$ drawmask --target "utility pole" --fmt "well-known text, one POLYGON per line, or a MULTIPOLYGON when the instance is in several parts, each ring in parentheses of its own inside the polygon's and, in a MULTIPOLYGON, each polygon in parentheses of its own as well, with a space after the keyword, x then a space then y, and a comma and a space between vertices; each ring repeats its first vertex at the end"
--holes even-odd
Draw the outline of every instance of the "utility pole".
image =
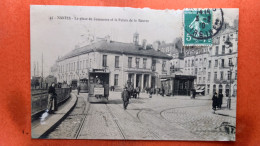
POLYGON ((43 52, 42 54, 42 69, 41 78, 42 76, 41 83, 41 89, 43 86, 43 52))

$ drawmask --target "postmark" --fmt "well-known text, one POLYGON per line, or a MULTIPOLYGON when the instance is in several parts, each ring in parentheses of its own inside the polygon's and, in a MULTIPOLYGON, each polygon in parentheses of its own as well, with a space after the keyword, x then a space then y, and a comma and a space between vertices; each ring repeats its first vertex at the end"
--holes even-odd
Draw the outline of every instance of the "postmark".
POLYGON ((212 44, 212 37, 214 37, 221 29, 224 22, 223 12, 222 9, 186 9, 184 10, 183 33, 183 42, 185 46, 211 46, 212 44))

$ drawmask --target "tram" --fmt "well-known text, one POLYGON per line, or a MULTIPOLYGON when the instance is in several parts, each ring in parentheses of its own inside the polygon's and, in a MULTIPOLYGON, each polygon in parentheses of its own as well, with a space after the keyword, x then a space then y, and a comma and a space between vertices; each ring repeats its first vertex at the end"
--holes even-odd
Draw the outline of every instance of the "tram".
POLYGON ((80 89, 80 93, 88 93, 88 79, 84 78, 82 79, 80 79, 79 83, 80 89))
POLYGON ((77 89, 77 87, 78 81, 75 79, 71 81, 71 86, 73 90, 77 89))
POLYGON ((88 74, 89 76, 88 84, 89 92, 88 97, 88 101, 91 103, 95 102, 106 103, 108 102, 109 92, 109 77, 110 73, 104 69, 93 69, 91 72, 90 70, 88 74))

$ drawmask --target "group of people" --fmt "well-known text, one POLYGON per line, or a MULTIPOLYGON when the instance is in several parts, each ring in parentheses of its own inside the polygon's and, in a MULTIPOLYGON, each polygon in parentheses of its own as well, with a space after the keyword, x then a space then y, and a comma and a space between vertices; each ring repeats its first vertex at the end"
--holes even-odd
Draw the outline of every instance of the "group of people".
POLYGON ((140 91, 140 87, 138 87, 134 88, 134 87, 129 80, 125 86, 124 85, 124 90, 123 90, 121 95, 123 102, 123 106, 125 110, 126 110, 129 103, 129 99, 132 97, 135 98, 139 98, 140 91))
POLYGON ((212 98, 213 102, 212 103, 212 108, 214 111, 218 109, 216 108, 221 109, 223 100, 223 95, 221 91, 218 95, 217 92, 215 92, 212 98))

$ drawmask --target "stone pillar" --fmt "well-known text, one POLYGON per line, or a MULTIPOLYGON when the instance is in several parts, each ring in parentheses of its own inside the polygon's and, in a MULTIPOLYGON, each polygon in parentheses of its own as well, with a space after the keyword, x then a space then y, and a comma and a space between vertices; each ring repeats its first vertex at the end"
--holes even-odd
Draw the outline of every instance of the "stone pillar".
POLYGON ((143 86, 144 80, 143 82, 144 78, 144 76, 143 78, 144 74, 141 74, 140 77, 141 78, 139 82, 140 82, 140 86, 141 90, 143 90, 143 86))
POLYGON ((134 88, 136 88, 136 74, 134 72, 134 88))
POLYGON ((148 74, 148 84, 147 84, 150 89, 151 87, 151 76, 152 75, 148 74))

